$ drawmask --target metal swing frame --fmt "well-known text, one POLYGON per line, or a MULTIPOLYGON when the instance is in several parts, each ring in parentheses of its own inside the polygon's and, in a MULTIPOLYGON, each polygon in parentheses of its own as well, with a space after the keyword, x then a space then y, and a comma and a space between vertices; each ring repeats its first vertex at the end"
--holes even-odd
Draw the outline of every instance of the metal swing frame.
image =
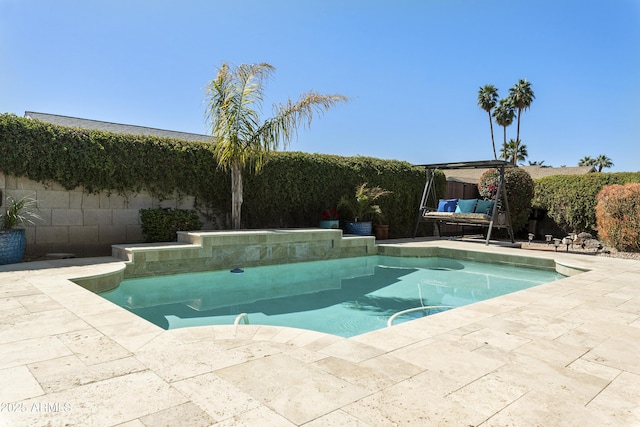
POLYGON ((415 226, 413 238, 415 238, 421 222, 435 222, 438 228, 438 234, 441 235, 440 224, 444 223, 465 226, 473 226, 488 227, 485 245, 489 244, 493 228, 507 228, 512 243, 515 242, 505 184, 505 167, 516 167, 511 163, 500 160, 489 160, 487 161, 480 161, 418 165, 425 168, 426 180, 415 226), (494 200, 493 210, 491 215, 480 214, 446 215, 436 212, 438 204, 435 186, 435 170, 460 169, 479 169, 481 168, 495 168, 499 170, 500 174, 498 187, 494 200), (499 213, 504 213, 505 220, 502 225, 497 220, 499 213), (498 211, 498 207, 502 200, 504 210, 498 211))

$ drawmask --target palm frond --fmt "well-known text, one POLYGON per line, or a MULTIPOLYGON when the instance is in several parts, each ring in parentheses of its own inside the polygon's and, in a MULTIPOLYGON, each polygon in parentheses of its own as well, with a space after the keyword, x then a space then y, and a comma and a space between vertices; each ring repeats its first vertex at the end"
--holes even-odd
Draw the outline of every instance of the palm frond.
POLYGON ((270 151, 275 149, 281 144, 286 148, 294 137, 297 137, 297 130, 299 126, 309 127, 313 120, 314 114, 321 114, 328 110, 340 102, 345 102, 350 99, 343 95, 338 94, 324 95, 311 91, 301 96, 297 102, 293 102, 290 98, 285 104, 274 105, 274 116, 270 119, 265 121, 256 134, 260 146, 266 151, 270 151))
POLYGON ((37 212, 37 202, 33 197, 26 196, 18 200, 16 200, 11 197, 7 197, 7 207, 5 210, 4 214, 0 214, 0 224, 2 229, 12 229, 17 226, 35 225, 35 222, 42 219, 37 212))
POLYGON ((309 126, 315 113, 324 112, 337 103, 348 99, 342 95, 322 95, 312 92, 304 96, 296 103, 289 101, 283 106, 275 107, 276 116, 263 122, 260 118, 266 80, 276 68, 267 63, 251 64, 243 64, 232 69, 224 62, 219 69, 216 78, 209 82, 206 88, 206 94, 208 99, 206 118, 210 125, 212 138, 212 150, 217 157, 218 167, 232 170, 232 188, 233 177, 237 175, 238 187, 232 190, 232 205, 233 227, 240 228, 240 207, 242 203, 241 170, 247 166, 254 166, 256 172, 260 170, 272 150, 276 150, 281 143, 286 147, 296 133, 298 125, 306 119, 306 126, 309 126))
POLYGON ((207 111, 207 118, 211 125, 211 131, 214 144, 213 150, 219 161, 219 166, 226 169, 233 164, 243 165, 251 162, 255 151, 252 146, 252 142, 260 125, 260 115, 264 93, 264 83, 276 68, 267 63, 253 64, 243 64, 231 70, 227 64, 223 62, 215 79, 210 82, 207 87, 207 97, 209 101, 207 111))
POLYGON ((505 127, 510 126, 513 122, 516 116, 515 110, 509 99, 505 98, 501 99, 498 105, 495 109, 493 115, 499 125, 505 127))
POLYGON ((531 83, 524 79, 520 79, 516 85, 509 90, 509 96, 515 108, 519 110, 528 110, 535 97, 534 93, 531 87, 531 83))
POLYGON ((498 101, 498 89, 494 85, 488 84, 483 87, 479 87, 478 98, 478 106, 485 111, 490 112, 496 105, 498 101))

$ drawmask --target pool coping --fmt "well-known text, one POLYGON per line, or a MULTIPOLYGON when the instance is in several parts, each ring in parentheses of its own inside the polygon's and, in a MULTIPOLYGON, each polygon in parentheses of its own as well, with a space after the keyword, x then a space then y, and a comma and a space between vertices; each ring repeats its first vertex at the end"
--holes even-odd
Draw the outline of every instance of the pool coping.
POLYGON ((0 371, 4 380, 16 386, 2 390, 0 421, 23 424, 84 424, 88 418, 104 425, 153 425, 159 418, 174 425, 349 425, 401 425, 409 423, 439 423, 486 425, 579 424, 583 425, 632 424, 640 422, 640 360, 635 356, 640 350, 640 262, 557 252, 543 252, 458 241, 408 239, 379 245, 402 252, 433 248, 507 257, 522 254, 588 272, 349 339, 298 329, 250 325, 198 327, 165 331, 68 280, 74 277, 116 274, 125 268, 125 262, 112 257, 42 261, 0 268, 2 328, 0 332, 0 371))

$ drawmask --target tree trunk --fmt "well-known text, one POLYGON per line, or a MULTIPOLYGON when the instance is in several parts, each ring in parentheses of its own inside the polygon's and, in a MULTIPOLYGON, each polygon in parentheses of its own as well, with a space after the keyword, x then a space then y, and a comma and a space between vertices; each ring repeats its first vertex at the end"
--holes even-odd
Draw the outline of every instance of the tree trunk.
POLYGON ((520 133, 520 123, 521 113, 522 109, 518 108, 517 123, 517 131, 515 148, 515 152, 513 160, 513 164, 515 165, 516 163, 520 141, 519 135, 520 133))
POLYGON ((231 180, 232 202, 232 228, 237 230, 241 228, 241 208, 243 201, 243 193, 242 170, 241 166, 237 165, 231 165, 231 180))
POLYGON ((504 160, 507 161, 508 161, 507 150, 507 135, 506 126, 503 127, 504 131, 504 138, 503 147, 504 153, 503 151, 504 160))
POLYGON ((489 111, 490 126, 492 142, 493 151, 494 153, 494 159, 497 160, 497 154, 495 145, 494 134, 492 123, 491 113, 489 111))

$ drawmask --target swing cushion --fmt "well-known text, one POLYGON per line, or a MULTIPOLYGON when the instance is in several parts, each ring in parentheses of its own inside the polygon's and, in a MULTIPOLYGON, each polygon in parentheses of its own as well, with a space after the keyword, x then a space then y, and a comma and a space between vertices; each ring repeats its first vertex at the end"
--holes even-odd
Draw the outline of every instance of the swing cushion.
POLYGON ((459 199, 440 199, 438 204, 438 208, 437 211, 440 212, 453 212, 455 211, 458 200, 459 199))
POLYGON ((478 200, 478 201, 475 208, 475 213, 479 213, 484 214, 491 216, 493 210, 494 202, 495 201, 489 200, 478 200))
POLYGON ((477 199, 460 199, 455 210, 455 213, 474 213, 477 201, 477 199))

